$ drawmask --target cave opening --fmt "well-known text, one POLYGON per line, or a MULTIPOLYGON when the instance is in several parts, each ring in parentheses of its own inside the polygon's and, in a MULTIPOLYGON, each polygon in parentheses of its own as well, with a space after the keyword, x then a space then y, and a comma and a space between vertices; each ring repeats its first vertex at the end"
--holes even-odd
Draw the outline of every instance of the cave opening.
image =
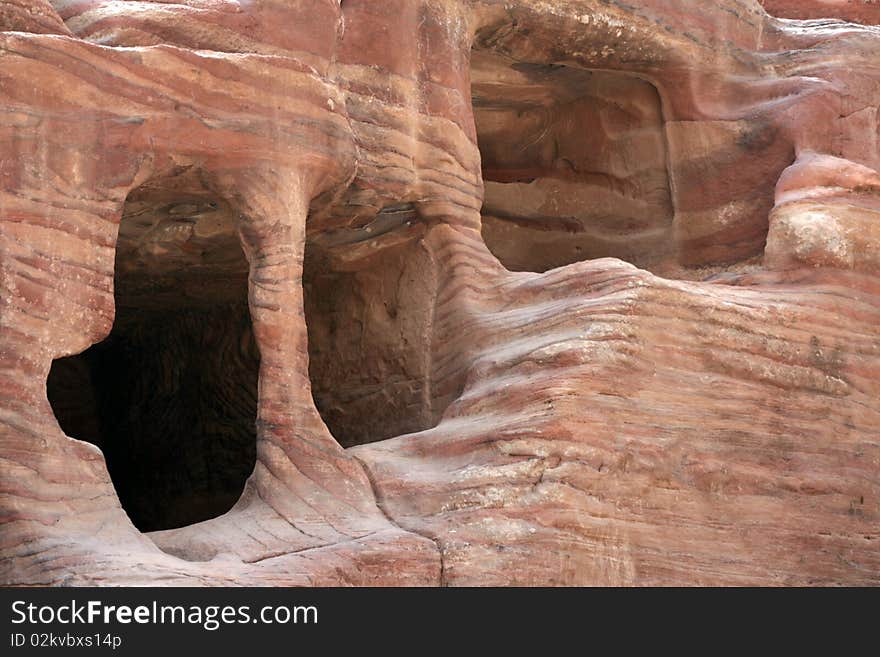
POLYGON ((81 354, 54 360, 47 382, 47 394, 61 428, 69 436, 96 444, 102 451, 120 501, 135 526, 144 532, 185 526, 221 515, 234 506, 255 466, 257 395, 259 356, 248 309, 248 264, 238 239, 235 214, 224 200, 209 192, 194 173, 184 169, 169 178, 144 185, 129 195, 123 212, 116 251, 115 284, 116 316, 110 336, 81 354))
POLYGON ((674 213, 668 167, 668 153, 661 99, 656 87, 644 79, 619 72, 588 70, 566 65, 520 63, 491 51, 475 48, 471 58, 472 101, 485 189, 482 222, 483 241, 509 270, 541 272, 578 261, 614 256, 649 270, 672 256, 674 213))
POLYGON ((334 228, 318 222, 312 223, 306 243, 303 273, 304 308, 308 333, 309 372, 314 402, 330 432, 344 448, 424 430, 435 426, 454 395, 445 393, 443 385, 435 385, 432 352, 432 326, 437 282, 432 257, 418 242, 427 228, 412 203, 402 202, 344 218, 334 228))

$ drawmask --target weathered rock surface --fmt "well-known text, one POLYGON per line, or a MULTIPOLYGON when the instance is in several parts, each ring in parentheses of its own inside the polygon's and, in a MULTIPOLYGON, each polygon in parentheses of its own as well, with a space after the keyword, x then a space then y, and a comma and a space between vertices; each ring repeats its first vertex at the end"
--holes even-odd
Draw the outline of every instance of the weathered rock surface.
POLYGON ((792 7, 834 5, 828 16, 877 23, 871 2, 762 3, 748 0, 691 3, 505 0, 183 0, 177 1, 15 0, 0 8, 0 580, 19 585, 140 584, 191 585, 880 584, 880 31, 854 22, 778 20, 792 7))
POLYGON ((880 24, 880 4, 875 0, 762 0, 762 4, 769 13, 782 18, 803 19, 821 19, 832 18, 871 25, 880 24))

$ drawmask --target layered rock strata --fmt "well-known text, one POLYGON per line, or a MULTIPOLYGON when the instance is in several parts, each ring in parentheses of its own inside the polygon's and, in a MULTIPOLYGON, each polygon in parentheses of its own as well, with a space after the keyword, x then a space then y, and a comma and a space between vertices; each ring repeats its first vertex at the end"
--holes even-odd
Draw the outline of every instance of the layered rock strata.
POLYGON ((737 0, 691 3, 572 0, 177 0, 14 0, 0 11, 0 580, 18 585, 459 585, 880 584, 880 59, 880 31, 854 22, 783 19, 782 3, 737 0))

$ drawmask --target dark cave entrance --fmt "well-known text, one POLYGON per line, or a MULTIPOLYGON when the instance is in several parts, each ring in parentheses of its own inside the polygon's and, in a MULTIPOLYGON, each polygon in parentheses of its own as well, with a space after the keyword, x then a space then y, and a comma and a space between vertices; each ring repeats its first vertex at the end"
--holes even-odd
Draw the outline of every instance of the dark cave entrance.
POLYGON ((453 397, 433 383, 432 328, 437 281, 432 258, 417 242, 426 229, 412 204, 402 203, 356 218, 347 217, 343 226, 329 230, 313 225, 306 243, 303 273, 304 308, 308 333, 309 372, 314 402, 330 432, 344 448, 424 430, 435 426, 453 397))
POLYGON ((604 257, 617 257, 649 270, 672 255, 674 217, 661 98, 654 84, 635 76, 609 71, 586 70, 570 66, 517 62, 487 50, 474 49, 471 60, 472 99, 485 188, 482 216, 483 236, 488 247, 509 270, 540 272, 575 262, 604 257))
POLYGON ((56 360, 47 379, 47 395, 60 425, 67 435, 96 444, 104 453, 107 466, 122 505, 138 530, 151 531, 180 527, 222 515, 236 503, 255 465, 257 394, 259 357, 248 310, 248 264, 239 244, 233 212, 224 201, 206 192, 185 170, 178 176, 134 190, 126 203, 117 247, 115 281, 116 319, 109 337, 81 354, 56 360))

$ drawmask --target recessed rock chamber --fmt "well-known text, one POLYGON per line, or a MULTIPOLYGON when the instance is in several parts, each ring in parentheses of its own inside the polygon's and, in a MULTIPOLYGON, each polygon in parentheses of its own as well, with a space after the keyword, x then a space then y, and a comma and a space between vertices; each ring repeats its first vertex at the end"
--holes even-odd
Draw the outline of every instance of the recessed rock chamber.
POLYGON ((485 193, 483 211, 483 236, 488 246, 509 270, 543 271, 574 262, 602 257, 617 257, 647 269, 672 253, 673 207, 669 181, 666 142, 660 96, 651 82, 623 73, 586 70, 569 66, 520 63, 480 49, 472 52, 471 73, 474 116, 481 155, 485 193))
POLYGON ((81 354, 54 361, 47 383, 48 396, 62 429, 70 436, 100 446, 122 505, 140 531, 150 531, 184 526, 220 515, 233 507, 255 465, 255 427, 259 358, 247 305, 248 265, 238 240, 234 213, 223 200, 205 191, 195 176, 184 170, 174 177, 146 185, 129 195, 120 226, 115 275, 116 319, 109 337, 81 354))
POLYGON ((432 332, 436 280, 430 255, 417 239, 425 230, 413 205, 403 202, 337 229, 310 231, 306 249, 303 278, 305 310, 309 341, 309 371, 314 401, 335 439, 345 447, 367 443, 422 430, 435 426, 449 401, 433 387, 432 332))

